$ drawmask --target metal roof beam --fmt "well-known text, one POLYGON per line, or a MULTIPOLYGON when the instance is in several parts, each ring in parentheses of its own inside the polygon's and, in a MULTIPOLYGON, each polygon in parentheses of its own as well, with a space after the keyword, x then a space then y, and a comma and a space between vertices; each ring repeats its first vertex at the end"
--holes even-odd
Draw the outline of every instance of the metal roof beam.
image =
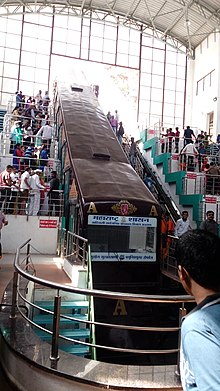
POLYGON ((158 33, 155 25, 154 22, 153 18, 152 18, 150 10, 148 4, 146 0, 144 0, 145 4, 149 14, 151 23, 153 27, 153 29, 156 35, 156 37, 158 37, 158 33))
MULTIPOLYGON (((205 3, 199 0, 193 0, 192 3, 188 9, 191 12, 195 12, 196 15, 202 17, 208 22, 211 20, 205 15, 209 14, 209 18, 210 17, 215 19, 214 23, 220 24, 220 17, 219 10, 216 11, 216 10, 211 7, 208 6, 207 3, 205 3), (195 5, 199 12, 193 11, 192 7, 195 5)), ((186 3, 182 0, 166 0, 171 3, 183 5, 181 6, 186 7, 186 3)))
POLYGON ((133 17, 136 10, 140 4, 142 0, 138 0, 135 6, 135 1, 133 2, 128 10, 125 15, 125 19, 126 18, 129 16, 132 18, 133 17))
POLYGON ((188 8, 191 6, 194 1, 195 0, 191 0, 189 4, 186 6, 182 8, 181 12, 175 19, 171 25, 165 30, 164 35, 165 35, 175 27, 181 19, 185 16, 187 20, 188 16, 189 15, 186 16, 187 13, 188 15, 188 8))

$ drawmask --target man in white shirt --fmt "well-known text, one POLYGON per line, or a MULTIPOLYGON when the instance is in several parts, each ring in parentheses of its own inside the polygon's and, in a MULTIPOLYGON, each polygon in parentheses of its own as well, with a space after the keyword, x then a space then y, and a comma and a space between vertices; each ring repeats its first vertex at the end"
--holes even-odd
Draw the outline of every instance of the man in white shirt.
POLYGON ((31 168, 29 167, 27 167, 21 176, 20 191, 21 191, 20 200, 18 207, 19 211, 19 214, 24 214, 26 213, 26 209, 29 193, 30 190, 32 189, 30 183, 30 174, 31 168))
POLYGON ((42 104, 42 92, 40 89, 38 93, 35 97, 35 99, 38 110, 39 110, 42 104))
POLYGON ((48 154, 49 156, 50 154, 50 148, 52 140, 54 133, 53 127, 51 126, 49 120, 48 122, 47 120, 46 125, 42 126, 41 127, 37 133, 35 137, 42 136, 42 143, 47 146, 48 154))
POLYGON ((39 169, 38 169, 36 170, 35 170, 33 175, 30 178, 30 182, 32 190, 30 192, 30 197, 29 212, 28 214, 30 215, 37 216, 38 213, 40 208, 40 190, 46 190, 46 187, 40 184, 40 177, 42 173, 43 172, 39 169))
POLYGON ((45 114, 48 114, 48 108, 50 101, 49 95, 48 91, 45 91, 45 95, 43 96, 42 101, 43 109, 45 114))
POLYGON ((186 167, 187 171, 194 171, 195 169, 195 158, 197 158, 199 154, 197 149, 193 143, 193 141, 189 141, 191 142, 189 143, 182 149, 181 154, 184 158, 185 156, 186 163, 186 167))
POLYGON ((190 224, 188 217, 188 213, 187 211, 183 211, 181 215, 182 215, 182 218, 178 219, 176 223, 175 230, 175 236, 179 238, 186 232, 191 229, 190 224))

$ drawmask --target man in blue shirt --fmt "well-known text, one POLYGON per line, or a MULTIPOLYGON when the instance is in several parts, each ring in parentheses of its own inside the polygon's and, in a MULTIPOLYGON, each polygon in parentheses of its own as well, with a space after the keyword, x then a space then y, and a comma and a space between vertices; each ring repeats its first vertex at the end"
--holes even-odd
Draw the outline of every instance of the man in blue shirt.
POLYGON ((195 135, 193 131, 190 127, 191 126, 187 126, 185 130, 184 131, 184 146, 186 146, 188 144, 192 143, 192 136, 196 139, 195 135))
POLYGON ((184 391, 194 390, 205 391, 220 391, 220 261, 219 257, 220 251, 220 239, 216 236, 210 233, 199 230, 191 230, 186 233, 179 239, 176 250, 176 257, 178 265, 179 278, 186 292, 194 296, 197 306, 184 318, 181 329, 181 340, 180 363, 181 376, 182 386, 184 391))

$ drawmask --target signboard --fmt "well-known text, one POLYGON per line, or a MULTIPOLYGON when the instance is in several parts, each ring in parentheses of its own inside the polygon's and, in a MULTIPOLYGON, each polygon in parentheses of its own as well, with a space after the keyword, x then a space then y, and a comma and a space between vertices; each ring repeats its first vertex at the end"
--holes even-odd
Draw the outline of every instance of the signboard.
POLYGON ((92 225, 113 226, 117 226, 138 227, 151 227, 155 228, 157 226, 157 222, 156 218, 148 217, 142 217, 122 216, 118 216, 98 215, 89 215, 88 218, 88 225, 92 225))
POLYGON ((145 252, 141 253, 135 252, 137 253, 127 253, 99 252, 92 252, 91 254, 91 258, 93 262, 96 261, 108 261, 131 262, 155 262, 156 260, 156 254, 154 253, 145 252))
MULTIPOLYGON (((142 232, 145 237, 147 228, 156 228, 157 224, 157 218, 147 217, 124 216, 118 215, 114 216, 102 215, 88 215, 88 225, 93 226, 98 226, 107 227, 112 226, 117 228, 118 226, 130 227, 130 230, 140 229, 139 238, 142 232)), ((156 262, 156 254, 153 248, 149 247, 145 249, 144 247, 139 247, 138 246, 138 250, 130 252, 108 252, 105 250, 101 252, 95 251, 91 251, 91 257, 92 261, 102 261, 135 262, 156 262)), ((131 248, 137 248, 136 246, 131 246, 131 248)), ((117 230, 116 228, 115 233, 117 236, 117 230)))
POLYGON ((39 228, 57 228, 57 220, 52 220, 40 219, 39 222, 39 228))
POLYGON ((187 179, 196 179, 197 176, 196 173, 193 173, 187 172, 187 176, 186 174, 187 179))
POLYGON ((148 134, 154 134, 155 132, 155 130, 151 129, 149 129, 148 132, 148 134))
POLYGON ((205 196, 205 202, 207 203, 211 203, 216 204, 217 202, 217 197, 211 197, 205 196))

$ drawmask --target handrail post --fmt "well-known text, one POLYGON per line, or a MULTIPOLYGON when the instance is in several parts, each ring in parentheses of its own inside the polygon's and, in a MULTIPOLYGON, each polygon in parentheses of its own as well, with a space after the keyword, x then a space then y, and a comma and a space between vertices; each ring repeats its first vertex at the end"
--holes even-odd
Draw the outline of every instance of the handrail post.
POLYGON ((187 312, 185 306, 184 308, 184 303, 183 301, 182 306, 179 310, 179 326, 178 343, 178 350, 177 363, 176 376, 180 377, 180 353, 181 337, 181 330, 182 318, 187 315, 186 314, 187 312))
POLYGON ((61 297, 58 292, 58 294, 54 299, 54 307, 53 326, 52 342, 51 349, 51 354, 50 358, 51 362, 51 367, 55 369, 56 368, 56 364, 59 359, 58 350, 59 329, 60 317, 61 297))
POLYGON ((76 259, 80 258, 79 257, 79 240, 78 236, 74 236, 75 250, 76 259))
POLYGON ((84 240, 83 245, 83 265, 81 266, 85 267, 86 265, 86 243, 84 240))
POLYGON ((69 254, 69 231, 67 231, 66 246, 65 256, 68 256, 69 254))
POLYGON ((13 277, 13 281, 12 296, 12 304, 10 318, 12 319, 16 318, 16 311, 17 295, 18 278, 18 271, 14 271, 13 277))
POLYGON ((60 241, 60 247, 61 257, 64 257, 66 254, 65 255, 66 239, 66 230, 63 228, 61 228, 60 241))
POLYGON ((30 255, 30 243, 28 243, 27 246, 27 252, 26 261, 26 265, 27 267, 28 263, 30 255))

